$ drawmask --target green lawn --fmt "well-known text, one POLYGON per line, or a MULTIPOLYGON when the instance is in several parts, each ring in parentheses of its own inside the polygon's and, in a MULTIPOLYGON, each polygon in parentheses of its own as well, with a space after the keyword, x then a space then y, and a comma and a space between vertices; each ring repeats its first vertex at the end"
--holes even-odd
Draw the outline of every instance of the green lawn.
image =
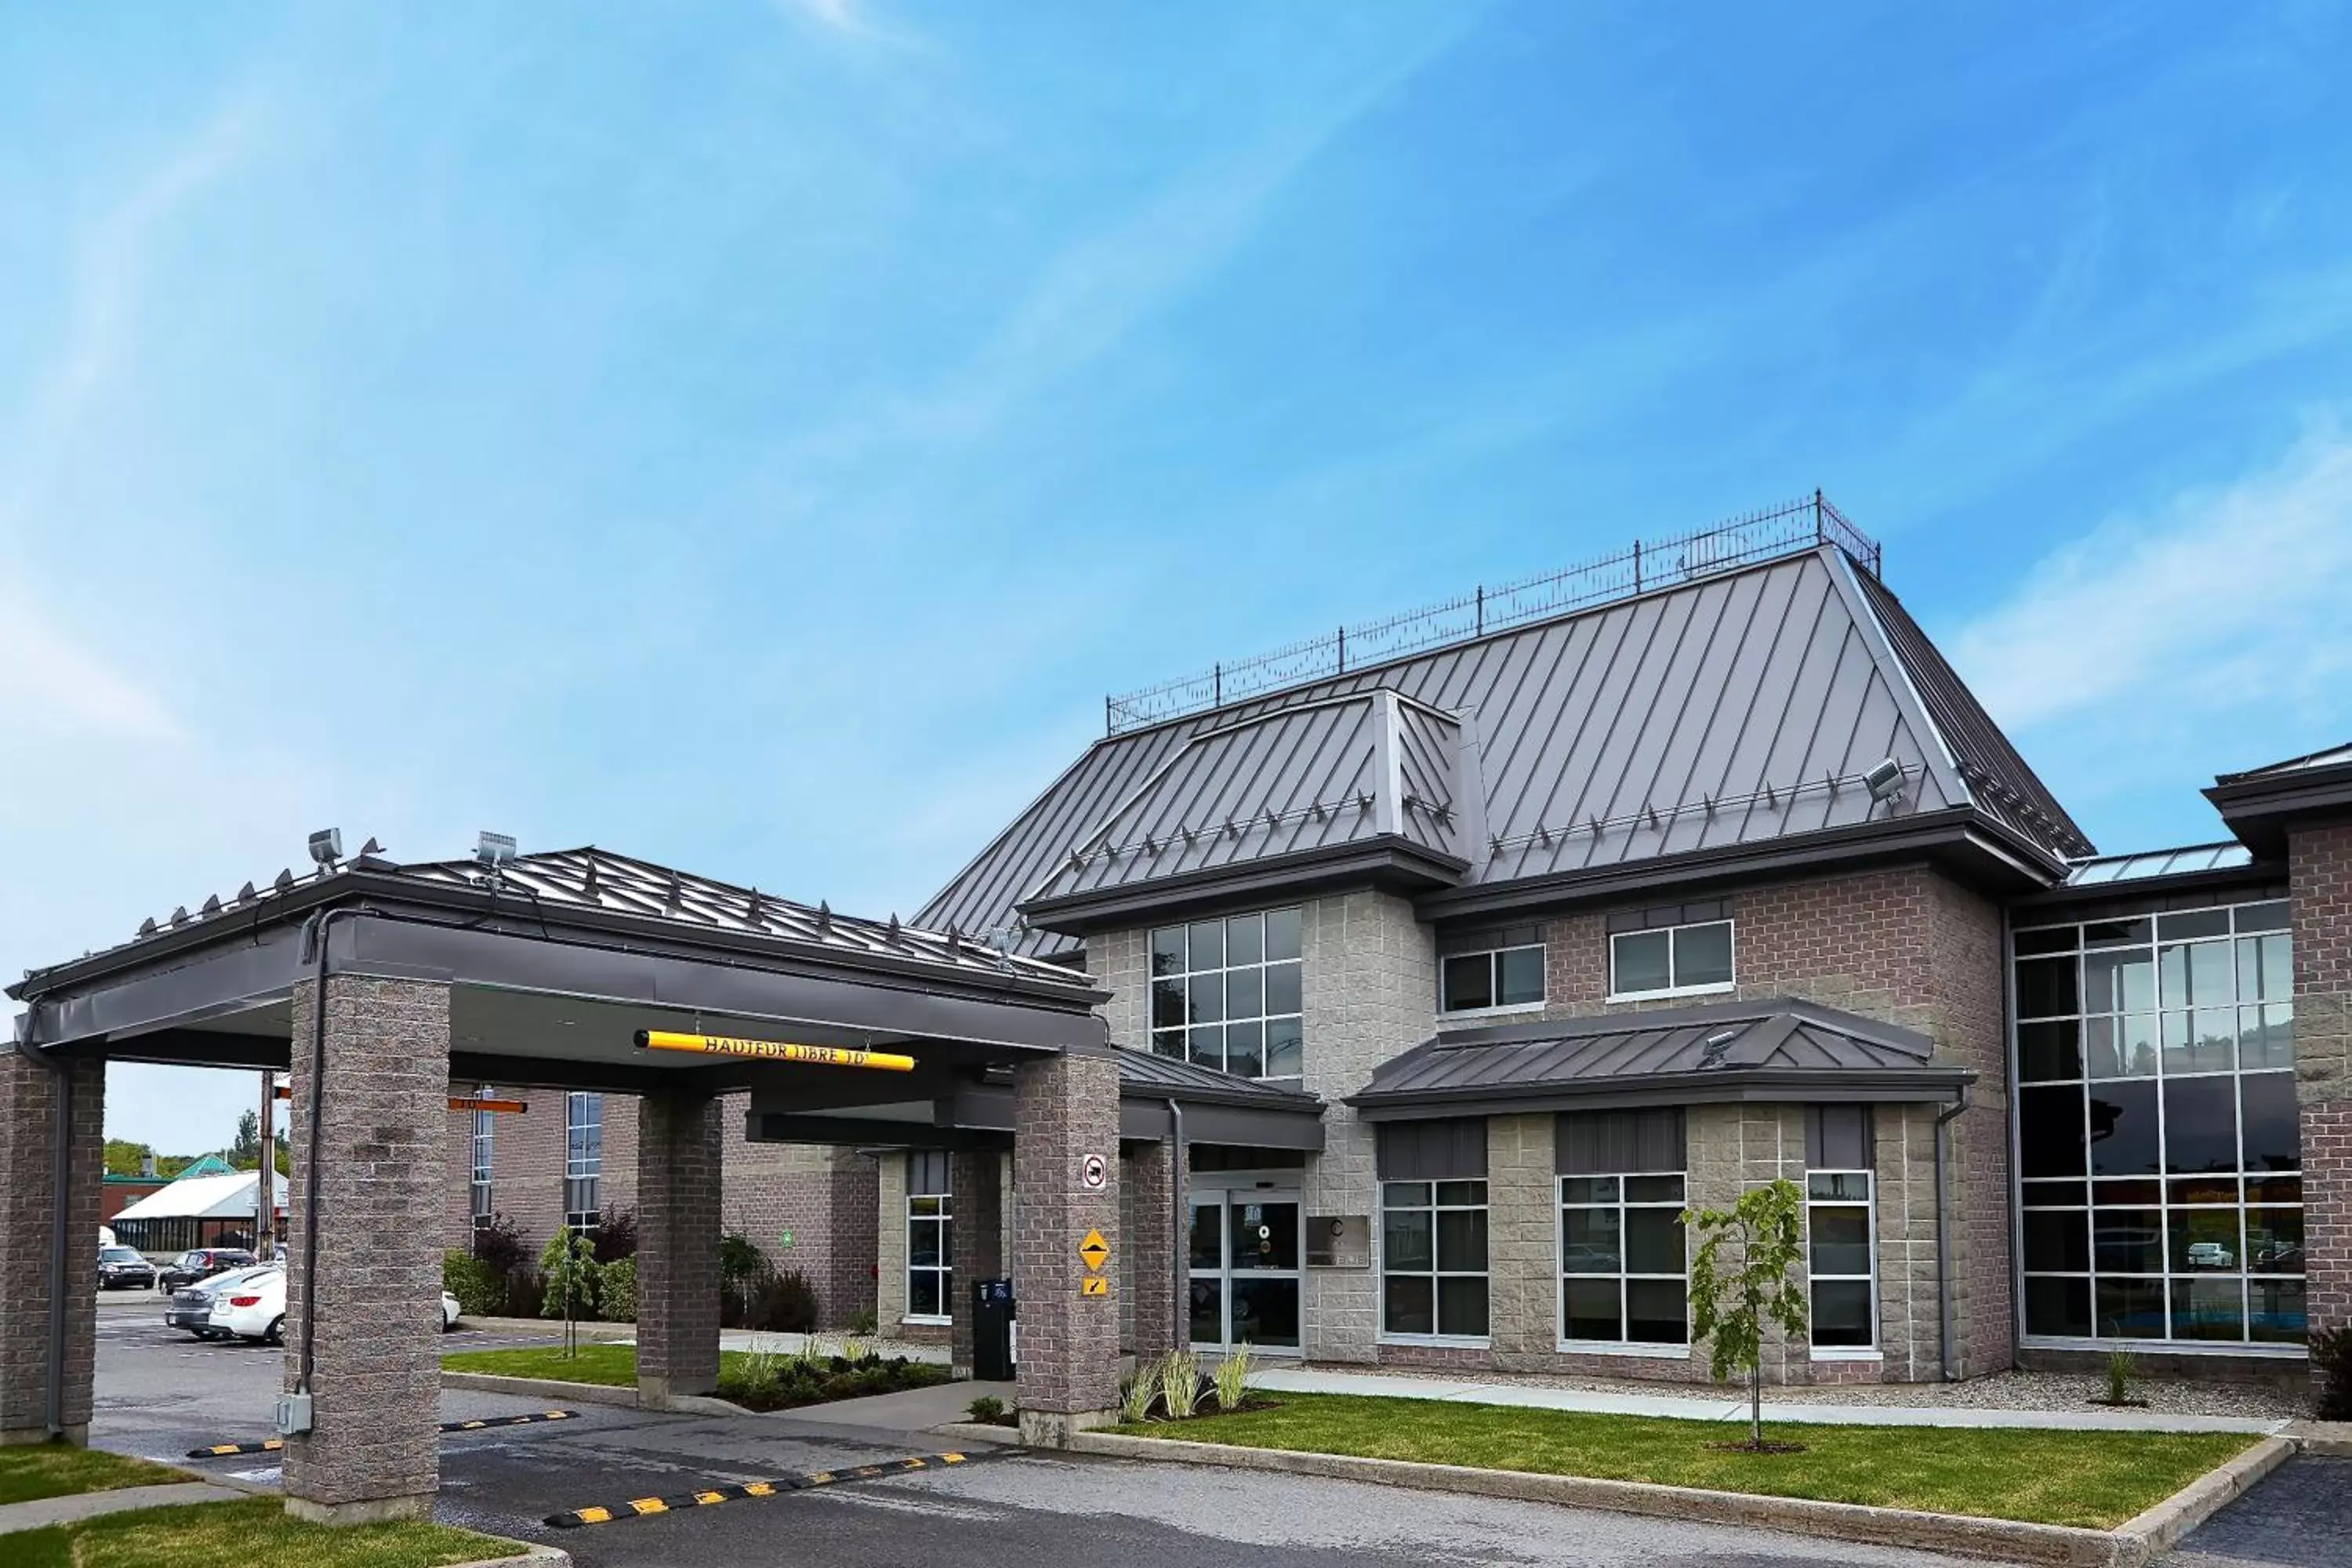
MULTIPOLYGON (((506 1376, 634 1387, 636 1380, 635 1346, 583 1343, 576 1357, 567 1358, 560 1347, 473 1351, 445 1354, 441 1363, 447 1370, 506 1376)), ((736 1352, 722 1352, 722 1363, 736 1352)))
POLYGON ((139 1486, 172 1484, 198 1479, 188 1473, 138 1458, 59 1444, 0 1447, 0 1504, 4 1504, 139 1486))
POLYGON ((436 1523, 394 1522, 335 1528, 291 1520, 277 1498, 256 1498, 240 1501, 131 1510, 76 1523, 2 1536, 8 1568, 161 1568, 178 1563, 300 1563, 304 1568, 429 1568, 513 1555, 514 1543, 436 1523))
POLYGON ((2101 1529, 2122 1523, 2259 1440, 2237 1434, 2186 1434, 1767 1424, 1767 1440, 1803 1443, 1802 1454, 1761 1456, 1711 1450, 1708 1442, 1744 1438, 1744 1425, 1539 1410, 1408 1399, 1283 1393, 1278 1408, 1113 1429, 1137 1436, 1654 1483, 2101 1529))

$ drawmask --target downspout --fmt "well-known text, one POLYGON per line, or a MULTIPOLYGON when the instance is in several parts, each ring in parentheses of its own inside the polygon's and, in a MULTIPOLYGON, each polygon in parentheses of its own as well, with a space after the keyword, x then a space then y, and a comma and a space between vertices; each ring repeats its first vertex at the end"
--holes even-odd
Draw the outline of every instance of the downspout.
POLYGON ((1184 1129, 1184 1115, 1181 1103, 1172 1097, 1167 1101, 1171 1114, 1171 1261, 1172 1330, 1171 1349, 1181 1352, 1190 1344, 1189 1276, 1189 1245, 1186 1235, 1189 1219, 1188 1189, 1189 1164, 1184 1129))
POLYGON ((69 1249, 72 1089, 69 1067, 38 1049, 33 1043, 39 1003, 30 1001, 16 1043, 19 1052, 56 1076, 58 1095, 56 1113, 52 1253, 52 1279, 46 1367, 45 1423, 49 1442, 64 1439, 64 1366, 68 1327, 67 1291, 73 1287, 69 1276, 69 1249))
POLYGON ((1954 1304, 1950 1285, 1951 1243, 1948 1194, 1947 1165, 1950 1143, 1948 1124, 1969 1107, 1969 1085, 1962 1083, 1950 1108, 1938 1114, 1935 1123, 1935 1194, 1937 1241, 1939 1368, 1942 1382, 1956 1381, 1952 1361, 1954 1304))

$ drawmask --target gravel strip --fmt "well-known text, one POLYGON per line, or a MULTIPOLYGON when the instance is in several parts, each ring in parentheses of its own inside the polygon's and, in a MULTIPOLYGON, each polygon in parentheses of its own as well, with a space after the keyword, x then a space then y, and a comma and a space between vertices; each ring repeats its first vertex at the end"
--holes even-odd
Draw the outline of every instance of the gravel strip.
MULTIPOLYGON (((1790 1404, 2054 1411, 2105 1409, 2090 1401, 2105 1394, 2103 1374, 2013 1370, 1956 1384, 1897 1384, 1766 1386, 1765 1405, 1790 1404)), ((2153 1413, 2295 1420, 2309 1415, 2308 1403, 2290 1388, 2273 1384, 2145 1379, 2135 1382, 2132 1392, 2153 1413)), ((1461 1381, 1660 1397, 1741 1397, 1745 1389, 1709 1384, 1482 1371, 1461 1381)), ((1425 1379, 1450 1379, 1445 1372, 1407 1367, 1350 1367, 1349 1373, 1425 1379)))

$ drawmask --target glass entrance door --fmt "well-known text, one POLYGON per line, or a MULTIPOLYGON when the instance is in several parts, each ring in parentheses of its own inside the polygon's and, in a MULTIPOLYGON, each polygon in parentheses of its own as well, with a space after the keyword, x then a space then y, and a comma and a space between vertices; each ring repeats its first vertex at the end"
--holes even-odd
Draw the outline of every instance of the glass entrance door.
POLYGON ((1190 1246, 1192 1342, 1198 1350, 1222 1351, 1244 1343, 1265 1349, 1295 1350, 1300 1347, 1302 1213, 1297 1191, 1236 1189, 1230 1191, 1196 1191, 1192 1196, 1190 1246))

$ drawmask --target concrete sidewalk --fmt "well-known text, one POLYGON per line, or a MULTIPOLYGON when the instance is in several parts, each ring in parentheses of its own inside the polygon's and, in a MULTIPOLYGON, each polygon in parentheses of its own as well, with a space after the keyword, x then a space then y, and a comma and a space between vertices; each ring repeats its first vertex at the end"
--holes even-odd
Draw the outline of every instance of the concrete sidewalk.
POLYGON ((247 1491, 199 1481, 88 1492, 0 1505, 0 1535, 77 1521, 115 1512, 186 1504, 235 1501, 251 1495, 247 1491))
MULTIPOLYGON (((1745 1423, 1750 1414, 1748 1399, 1610 1393, 1433 1378, 1377 1375, 1307 1368, 1269 1368, 1254 1377, 1254 1385, 1266 1391, 1370 1395, 1619 1415, 1745 1423)), ((2291 1425, 2284 1420, 2096 1409, 2046 1411, 1948 1407, 1775 1403, 1768 1388, 1763 1409, 1767 1422, 1954 1427, 2274 1434, 2291 1425)))

